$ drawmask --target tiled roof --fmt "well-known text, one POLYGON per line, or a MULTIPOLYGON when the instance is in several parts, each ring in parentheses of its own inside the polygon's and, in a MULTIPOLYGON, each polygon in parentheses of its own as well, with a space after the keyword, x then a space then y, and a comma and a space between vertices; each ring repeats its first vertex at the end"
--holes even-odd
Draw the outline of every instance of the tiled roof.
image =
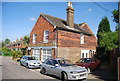
POLYGON ((81 25, 85 23, 77 24, 74 23, 74 28, 72 28, 68 27, 67 23, 68 22, 64 20, 56 17, 54 17, 50 15, 48 15, 41 13, 41 15, 49 21, 52 25, 57 27, 57 28, 66 30, 71 31, 78 33, 82 33, 90 35, 92 35, 85 30, 79 27, 81 26, 81 25))

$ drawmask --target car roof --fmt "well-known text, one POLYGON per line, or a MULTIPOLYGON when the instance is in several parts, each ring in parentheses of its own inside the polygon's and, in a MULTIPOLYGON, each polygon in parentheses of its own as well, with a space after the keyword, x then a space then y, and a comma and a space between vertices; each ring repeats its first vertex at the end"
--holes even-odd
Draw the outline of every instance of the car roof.
POLYGON ((93 58, 80 58, 83 59, 95 59, 93 58))
POLYGON ((49 58, 45 60, 65 60, 67 59, 61 58, 49 59, 49 58))
POLYGON ((26 56, 22 56, 25 57, 34 57, 30 55, 24 55, 26 56))

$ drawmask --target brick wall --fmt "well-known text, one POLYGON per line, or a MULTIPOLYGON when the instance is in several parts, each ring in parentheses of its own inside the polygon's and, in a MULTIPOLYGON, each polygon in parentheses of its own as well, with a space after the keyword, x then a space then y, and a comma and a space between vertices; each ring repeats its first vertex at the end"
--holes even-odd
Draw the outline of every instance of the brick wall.
POLYGON ((53 32, 54 28, 53 25, 52 25, 42 16, 41 15, 38 19, 38 20, 35 25, 30 34, 30 45, 32 45, 33 35, 33 34, 37 34, 36 40, 36 44, 43 43, 44 31, 48 31, 47 30, 50 32, 49 35, 49 41, 54 41, 55 37, 55 33, 53 32))
POLYGON ((74 47, 58 47, 58 57, 64 58, 69 60, 73 63, 77 62, 81 57, 81 50, 84 50, 82 49, 86 50, 90 50, 92 48, 88 48, 74 47))
POLYGON ((81 42, 80 38, 80 34, 75 33, 66 31, 58 30, 58 46, 63 47, 68 47, 66 46, 71 47, 76 47, 87 48, 96 49, 97 43, 97 41, 94 35, 90 36, 86 35, 84 36, 85 40, 84 38, 84 44, 80 44, 80 40, 81 42))

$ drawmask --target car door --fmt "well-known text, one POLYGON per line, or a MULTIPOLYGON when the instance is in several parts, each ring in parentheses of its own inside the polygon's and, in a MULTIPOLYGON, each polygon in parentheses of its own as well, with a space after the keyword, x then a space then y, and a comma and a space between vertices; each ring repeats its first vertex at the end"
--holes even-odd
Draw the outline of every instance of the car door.
POLYGON ((92 70, 96 68, 97 64, 96 66, 96 63, 95 59, 91 59, 91 68, 92 70))
POLYGON ((23 56, 20 61, 24 66, 25 56, 23 56))
POLYGON ((60 66, 56 60, 53 60, 53 67, 52 65, 51 71, 52 71, 54 75, 60 76, 61 73, 60 66))
POLYGON ((27 57, 24 57, 22 61, 23 65, 26 66, 27 57))
POLYGON ((44 66, 46 70, 47 73, 49 74, 53 74, 52 67, 53 67, 52 60, 48 60, 47 62, 46 60, 46 65, 44 66))

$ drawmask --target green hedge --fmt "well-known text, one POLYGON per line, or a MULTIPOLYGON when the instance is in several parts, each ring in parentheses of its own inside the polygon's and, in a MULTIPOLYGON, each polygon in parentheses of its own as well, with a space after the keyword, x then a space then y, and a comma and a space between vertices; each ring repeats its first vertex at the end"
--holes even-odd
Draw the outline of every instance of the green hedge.
POLYGON ((2 50, 2 55, 5 56, 13 56, 13 54, 11 50, 6 48, 7 47, 3 47, 2 50))

